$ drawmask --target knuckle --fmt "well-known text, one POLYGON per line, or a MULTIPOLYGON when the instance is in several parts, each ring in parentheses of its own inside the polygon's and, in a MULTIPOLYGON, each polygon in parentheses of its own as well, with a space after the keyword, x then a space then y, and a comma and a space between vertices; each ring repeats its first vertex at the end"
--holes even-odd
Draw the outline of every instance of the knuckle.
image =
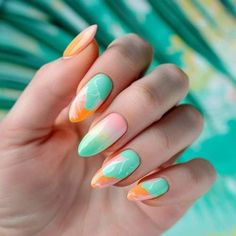
POLYGON ((208 177, 204 179, 206 180, 207 179, 209 184, 207 185, 211 185, 216 179, 216 172, 214 168, 211 163, 207 160, 202 158, 196 158, 192 160, 192 164, 194 167, 194 165, 196 166, 197 165, 199 170, 204 171, 204 173, 201 174, 201 176, 206 176, 208 177), (205 173, 205 175, 203 174, 205 173))
POLYGON ((204 119, 202 115, 197 109, 190 105, 182 105, 182 109, 184 110, 185 114, 189 120, 193 121, 192 122, 195 126, 197 128, 200 130, 203 128, 204 120, 204 119))
POLYGON ((135 70, 137 66, 136 62, 134 61, 136 61, 132 55, 131 50, 127 48, 123 45, 122 46, 120 45, 115 45, 111 48, 116 51, 116 53, 120 54, 120 56, 125 64, 129 66, 131 68, 129 69, 135 70))
POLYGON ((190 181, 188 182, 192 184, 190 185, 195 185, 197 186, 201 184, 202 182, 202 177, 200 175, 196 173, 196 168, 195 170, 194 166, 188 166, 190 167, 185 169, 187 179, 190 181))
POLYGON ((152 54, 153 50, 152 46, 143 38, 136 34, 131 33, 131 35, 130 33, 127 37, 130 41, 130 43, 139 46, 144 49, 144 50, 150 52, 148 53, 152 54))
POLYGON ((117 53, 121 55, 122 59, 124 59, 127 65, 128 64, 131 68, 132 69, 136 69, 142 62, 142 66, 144 63, 148 64, 152 57, 152 49, 151 45, 147 43, 144 39, 135 34, 128 34, 127 36, 121 37, 111 43, 108 47, 109 50, 113 50, 117 53), (139 59, 142 58, 142 60, 139 59))
POLYGON ((165 74, 170 75, 166 77, 170 80, 171 80, 172 83, 177 84, 175 85, 182 88, 186 91, 188 90, 189 86, 189 81, 188 77, 183 70, 182 70, 174 64, 164 64, 160 66, 159 66, 161 70, 163 70, 165 74))
POLYGON ((166 152, 168 153, 171 149, 171 145, 170 140, 167 134, 164 130, 159 127, 155 127, 157 128, 152 131, 155 132, 156 140, 158 140, 158 144, 161 149, 162 149, 164 153, 166 152))
POLYGON ((198 158, 194 159, 188 163, 188 168, 184 169, 187 171, 187 176, 192 184, 196 185, 197 186, 205 186, 204 191, 208 189, 211 184, 215 181, 216 175, 215 171, 212 165, 206 160, 202 158, 198 158))
POLYGON ((161 101, 157 93, 149 86, 143 83, 134 83, 133 86, 133 91, 135 91, 136 96, 134 96, 138 99, 135 101, 140 101, 139 105, 140 104, 143 104, 144 107, 150 107, 150 109, 154 109, 161 106, 161 101))

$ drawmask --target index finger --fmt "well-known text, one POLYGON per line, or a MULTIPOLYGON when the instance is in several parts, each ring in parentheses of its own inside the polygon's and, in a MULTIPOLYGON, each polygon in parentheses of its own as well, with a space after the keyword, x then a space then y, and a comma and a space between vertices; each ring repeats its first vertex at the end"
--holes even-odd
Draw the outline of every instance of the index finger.
POLYGON ((91 115, 96 111, 102 111, 110 104, 114 97, 130 84, 133 80, 137 79, 142 72, 149 66, 152 58, 152 48, 148 43, 139 37, 133 34, 129 34, 114 41, 103 54, 96 61, 81 81, 77 89, 78 93, 71 105, 69 115, 71 122, 77 122, 82 121, 91 115))

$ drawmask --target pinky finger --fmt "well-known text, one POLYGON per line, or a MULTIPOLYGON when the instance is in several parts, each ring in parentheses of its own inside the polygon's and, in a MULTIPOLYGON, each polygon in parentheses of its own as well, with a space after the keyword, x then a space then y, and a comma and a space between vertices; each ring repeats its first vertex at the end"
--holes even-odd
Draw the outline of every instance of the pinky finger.
POLYGON ((170 205, 181 204, 194 201, 207 191, 213 183, 216 177, 215 171, 211 164, 207 161, 203 159, 199 158, 183 164, 179 164, 169 167, 158 172, 150 175, 144 178, 134 187, 130 190, 127 196, 129 200, 136 201, 141 201, 146 204, 156 206, 165 206, 170 205))

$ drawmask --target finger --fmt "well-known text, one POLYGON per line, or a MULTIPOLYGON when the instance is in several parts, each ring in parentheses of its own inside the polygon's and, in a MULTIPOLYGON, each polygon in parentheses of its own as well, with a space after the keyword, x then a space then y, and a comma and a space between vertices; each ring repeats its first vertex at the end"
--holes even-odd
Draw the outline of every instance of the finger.
POLYGON ((96 174, 92 180, 92 187, 104 187, 116 184, 119 186, 125 186, 135 182, 142 177, 154 170, 156 170, 178 153, 191 144, 198 136, 202 130, 203 120, 199 112, 189 105, 182 105, 177 107, 164 116, 160 121, 155 123, 141 133, 121 149, 113 154, 111 159, 107 162, 104 165, 96 174))
POLYGON ((211 164, 207 161, 199 158, 200 159, 195 159, 183 164, 179 164, 166 169, 143 179, 134 187, 130 190, 127 196, 129 200, 136 201, 141 201, 146 204, 154 206, 172 205, 191 202, 197 199, 203 194, 208 191, 210 187, 215 180, 216 176, 215 171, 211 164))
MULTIPOLYGON (((70 49, 73 56, 67 59, 61 58, 42 67, 36 74, 34 78, 17 102, 7 117, 8 121, 11 122, 11 126, 19 127, 31 130, 38 129, 49 128, 53 125, 54 121, 63 108, 68 105, 76 91, 79 82, 88 70, 98 56, 98 47, 96 43, 93 39, 96 29, 93 26, 82 32, 76 39, 80 38, 81 42, 76 41, 75 50, 70 49)), ((66 55, 68 56, 69 52, 67 48, 66 55)), ((75 45, 75 40, 71 42, 75 45)))
POLYGON ((171 65, 162 65, 143 78, 134 82, 126 89, 117 96, 112 103, 94 123, 88 133, 81 142, 79 146, 79 152, 80 156, 92 156, 106 149, 105 153, 110 153, 115 151, 125 144, 143 130, 154 122, 158 120, 172 107, 181 99, 184 97, 187 92, 188 84, 187 76, 179 69, 175 66, 171 65))
POLYGON ((160 235, 167 230, 181 218, 187 210, 191 207, 194 202, 182 203, 181 203, 174 205, 168 205, 158 206, 158 208, 154 207, 150 207, 150 206, 141 202, 136 202, 142 210, 143 212, 147 214, 156 225, 159 231, 156 235, 160 235))
POLYGON ((77 89, 78 93, 71 105, 69 115, 71 122, 78 122, 87 118, 98 110, 102 110, 109 105, 116 95, 126 87, 134 80, 138 78, 141 73, 147 68, 151 61, 152 57, 152 49, 150 45, 138 36, 133 34, 129 34, 114 41, 102 55, 97 60, 80 83, 77 89))
POLYGON ((178 159, 184 152, 187 148, 188 147, 184 148, 184 149, 180 151, 176 154, 161 165, 160 166, 157 170, 158 171, 166 168, 172 165, 177 163, 178 159))

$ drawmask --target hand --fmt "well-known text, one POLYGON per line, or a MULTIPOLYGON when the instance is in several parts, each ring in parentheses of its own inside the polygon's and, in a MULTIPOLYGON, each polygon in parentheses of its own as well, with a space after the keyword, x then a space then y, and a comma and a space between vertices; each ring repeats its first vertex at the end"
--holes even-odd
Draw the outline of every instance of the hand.
POLYGON ((202 128, 203 119, 196 109, 188 105, 175 105, 186 95, 188 88, 188 78, 182 71, 173 65, 168 64, 160 66, 139 80, 152 59, 152 49, 145 41, 132 34, 114 41, 102 56, 98 57, 98 48, 95 40, 90 40, 89 44, 70 58, 61 58, 42 67, 0 125, 0 236, 25 236, 40 235, 44 236, 113 235, 150 236, 159 235, 173 225, 193 203, 197 198, 208 190, 215 178, 214 168, 204 159, 196 159, 184 164, 174 164, 178 155, 197 138, 202 128), (82 108, 83 102, 77 97, 69 108, 78 86, 78 92, 94 75, 103 72, 102 79, 111 79, 102 99, 93 104, 94 100, 89 101, 92 108, 89 112, 82 108), (90 185, 92 177, 103 164, 107 172, 98 171, 92 182, 93 189, 90 185), (86 120, 80 123, 71 123, 68 118, 69 112, 71 121, 76 122, 81 118, 75 116, 79 114, 86 120), (150 173, 140 184, 136 186, 135 182, 150 173), (91 124, 89 134, 81 141, 91 124), (82 157, 78 157, 77 146, 80 142, 79 151, 82 157), (101 142, 101 135, 108 135, 101 142), (96 155, 88 158, 84 156, 96 155), (121 187, 107 187, 113 185, 121 187))

